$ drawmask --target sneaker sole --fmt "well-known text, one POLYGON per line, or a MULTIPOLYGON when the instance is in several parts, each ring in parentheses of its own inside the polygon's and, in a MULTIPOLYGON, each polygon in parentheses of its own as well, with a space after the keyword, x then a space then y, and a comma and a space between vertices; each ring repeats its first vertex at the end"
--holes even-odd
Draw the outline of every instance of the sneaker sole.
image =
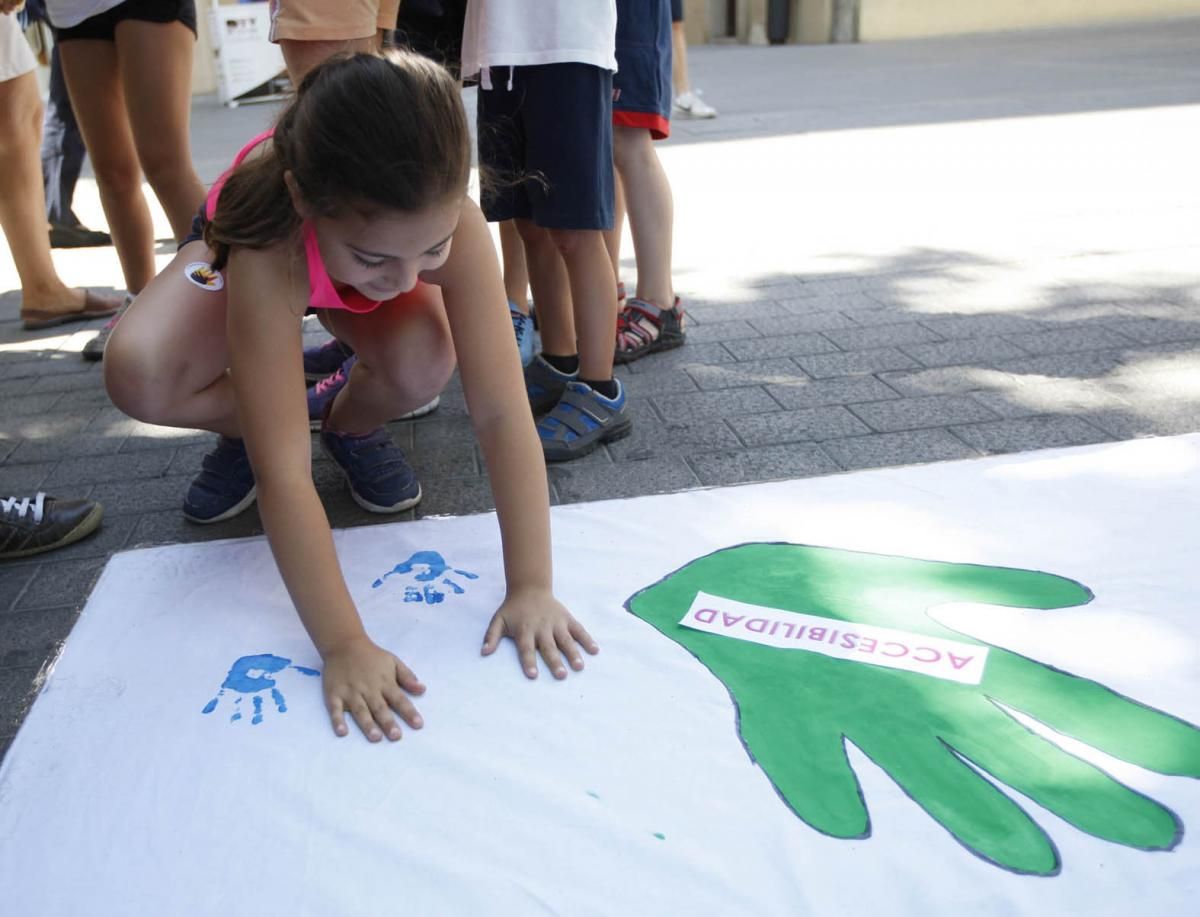
POLYGON ((347 476, 347 485, 352 498, 357 505, 369 512, 376 514, 395 514, 412 508, 419 504, 423 497, 423 492, 418 483, 418 493, 413 497, 402 501, 390 507, 385 507, 374 504, 364 499, 349 485, 349 481, 347 476))
MULTIPOLYGON (((432 401, 412 411, 394 418, 390 422, 401 422, 416 419, 427 416, 437 410, 440 405, 440 396, 436 396, 432 401)), ((310 429, 314 432, 320 432, 322 426, 322 422, 321 418, 310 418, 310 429)))
POLYGON ((576 447, 572 451, 568 444, 543 444, 543 452, 546 463, 556 463, 568 461, 584 457, 602 445, 618 441, 630 435, 633 425, 631 418, 626 417, 624 423, 609 429, 602 435, 585 446, 576 447))
POLYGON ((200 518, 189 514, 185 509, 182 514, 190 522, 200 525, 212 524, 224 521, 239 515, 251 506, 256 501, 256 485, 248 493, 243 499, 222 514, 209 518, 200 518))
POLYGON ((100 525, 103 515, 103 508, 98 503, 89 514, 73 529, 61 538, 53 543, 26 549, 4 555, 4 559, 13 559, 31 556, 64 547, 74 543, 93 533, 100 525))

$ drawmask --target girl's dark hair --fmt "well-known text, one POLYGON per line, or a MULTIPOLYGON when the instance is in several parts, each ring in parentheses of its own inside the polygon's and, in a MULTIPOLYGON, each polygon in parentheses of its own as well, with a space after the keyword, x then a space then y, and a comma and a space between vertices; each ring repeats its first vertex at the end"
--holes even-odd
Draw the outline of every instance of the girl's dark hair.
POLYGON ((260 156, 250 156, 230 174, 220 194, 217 210, 204 229, 204 240, 216 254, 214 267, 224 267, 231 247, 264 248, 293 236, 300 223, 283 178, 289 170, 305 200, 319 215, 334 216, 352 210, 371 213, 380 210, 418 211, 466 193, 471 163, 471 141, 457 83, 437 64, 410 52, 391 51, 380 54, 336 55, 307 73, 294 98, 278 118, 271 147, 260 156))

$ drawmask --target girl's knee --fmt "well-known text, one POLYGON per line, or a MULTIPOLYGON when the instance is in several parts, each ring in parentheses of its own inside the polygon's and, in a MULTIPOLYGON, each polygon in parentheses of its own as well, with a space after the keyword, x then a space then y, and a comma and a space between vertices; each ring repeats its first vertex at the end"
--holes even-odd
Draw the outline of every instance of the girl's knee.
POLYGON ((600 230, 571 230, 553 229, 548 231, 549 236, 559 253, 565 257, 570 256, 583 247, 591 240, 599 238, 600 230))

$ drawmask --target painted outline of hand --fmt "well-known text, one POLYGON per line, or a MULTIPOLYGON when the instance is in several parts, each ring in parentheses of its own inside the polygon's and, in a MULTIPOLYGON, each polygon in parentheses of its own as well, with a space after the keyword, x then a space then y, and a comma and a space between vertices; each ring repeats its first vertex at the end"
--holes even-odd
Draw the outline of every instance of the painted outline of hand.
POLYGON ((1017 791, 1084 832, 1104 840, 1146 850, 1170 850, 1182 837, 1182 824, 1172 811, 1026 729, 1001 704, 1108 754, 1161 774, 1200 777, 1200 728, 1090 681, 997 647, 991 647, 982 683, 973 686, 807 652, 763 646, 678 625, 699 591, 748 603, 989 646, 935 622, 926 611, 953 601, 1050 610, 1081 605, 1093 599, 1090 590, 1069 579, 1036 571, 928 561, 790 544, 746 544, 700 558, 630 598, 625 607, 694 654, 725 684, 737 709, 739 737, 792 811, 817 831, 844 839, 870 836, 870 817, 845 749, 847 739, 883 769, 919 805, 973 854, 1013 872, 1053 876, 1061 869, 1057 849, 1039 824, 995 784, 1017 791))
POLYGON ((292 664, 291 660, 270 654, 261 654, 239 657, 230 669, 216 696, 211 699, 202 710, 203 714, 213 714, 227 689, 238 693, 233 702, 233 711, 229 722, 235 722, 243 718, 241 707, 242 701, 247 697, 251 698, 253 710, 251 725, 257 725, 263 721, 263 692, 268 690, 278 712, 287 713, 286 702, 274 679, 269 676, 291 668, 307 676, 320 676, 319 670, 292 664))
POLYGON ((433 551, 417 551, 407 560, 399 564, 372 583, 372 588, 380 588, 389 577, 414 573, 414 579, 423 585, 419 587, 410 585, 405 587, 403 601, 408 602, 425 602, 429 604, 436 604, 444 601, 445 593, 434 586, 433 581, 442 576, 440 585, 446 585, 454 594, 462 595, 466 590, 455 581, 444 575, 448 572, 459 575, 471 580, 478 579, 478 575, 462 569, 450 568, 440 553, 433 551), (424 572, 414 572, 419 567, 425 567, 424 572))

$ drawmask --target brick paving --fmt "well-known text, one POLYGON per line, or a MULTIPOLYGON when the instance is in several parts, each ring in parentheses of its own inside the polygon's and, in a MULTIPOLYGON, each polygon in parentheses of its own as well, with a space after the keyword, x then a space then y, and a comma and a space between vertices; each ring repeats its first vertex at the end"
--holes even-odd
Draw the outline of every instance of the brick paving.
MULTIPOLYGON (((693 322, 687 346, 617 370, 630 392, 636 432, 580 462, 550 469, 554 503, 615 498, 1200 430, 1200 195, 1184 166, 1200 119, 1186 107, 1200 100, 1200 20, 1158 24, 859 46, 757 49, 722 47, 692 49, 693 76, 723 113, 712 122, 680 122, 662 152, 676 195, 676 273, 693 322)), ((0 354, 0 491, 89 496, 105 503, 105 526, 96 536, 58 552, 0 566, 0 755, 19 725, 39 675, 53 660, 109 556, 130 547, 260 534, 257 512, 211 527, 190 526, 180 517, 179 501, 211 437, 147 426, 120 415, 104 394, 100 369, 77 355, 92 329, 24 333, 19 329, 15 273, 0 248, 0 354)), ((452 383, 436 415, 392 427, 423 479, 426 497, 415 515, 485 512, 493 504, 460 392, 452 383)), ((270 116, 265 108, 226 110, 200 98, 194 108, 194 152, 203 179, 212 180, 239 143, 270 116)), ((335 527, 378 523, 352 503, 328 460, 316 458, 314 478, 335 527)), ((68 280, 120 284, 111 250, 55 255, 68 280)))

